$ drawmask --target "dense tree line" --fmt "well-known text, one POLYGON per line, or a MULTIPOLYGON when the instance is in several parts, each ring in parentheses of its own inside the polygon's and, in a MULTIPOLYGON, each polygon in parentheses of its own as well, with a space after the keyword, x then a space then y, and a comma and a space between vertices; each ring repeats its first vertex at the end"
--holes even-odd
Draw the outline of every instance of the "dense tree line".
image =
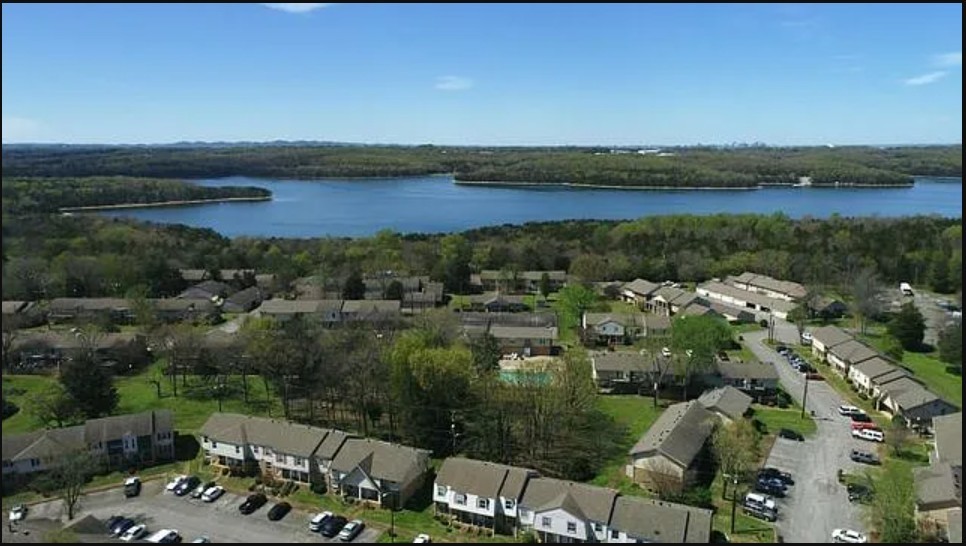
POLYGON ((872 147, 728 148, 670 148, 663 154, 616 153, 600 148, 513 148, 330 146, 254 146, 220 147, 43 147, 3 146, 2 165, 5 176, 75 177, 80 176, 127 176, 161 178, 199 178, 237 175, 305 179, 328 177, 383 177, 437 174, 451 174, 463 181, 497 181, 627 186, 750 187, 765 183, 795 184, 807 176, 815 184, 856 184, 881 185, 910 184, 912 175, 962 176, 962 146, 876 148, 872 147))
POLYGON ((807 284, 839 288, 839 293, 852 293, 857 282, 869 276, 877 284, 897 285, 901 280, 951 294, 962 289, 962 220, 936 217, 793 219, 779 215, 655 216, 633 221, 571 221, 488 227, 453 235, 400 235, 387 230, 370 238, 268 239, 246 238, 227 239, 208 229, 141 224, 133 221, 84 215, 69 217, 55 215, 3 216, 3 298, 33 300, 59 296, 125 296, 132 288, 144 288, 150 297, 168 296, 184 289, 177 268, 252 268, 277 275, 281 286, 298 277, 314 275, 341 292, 351 272, 398 271, 429 275, 445 283, 449 292, 467 292, 470 272, 485 269, 514 271, 564 269, 584 281, 643 278, 654 280, 701 281, 749 270, 807 284))
POLYGON ((4 214, 46 213, 55 212, 63 208, 128 204, 144 204, 194 200, 236 198, 269 197, 272 193, 262 188, 250 187, 205 187, 179 180, 153 179, 122 177, 48 178, 4 177, 2 181, 2 205, 4 214))

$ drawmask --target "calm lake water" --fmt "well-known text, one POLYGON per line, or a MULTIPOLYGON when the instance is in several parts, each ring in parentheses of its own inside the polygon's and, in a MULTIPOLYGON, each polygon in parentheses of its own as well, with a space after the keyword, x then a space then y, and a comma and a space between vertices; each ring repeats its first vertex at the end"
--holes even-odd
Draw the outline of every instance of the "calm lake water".
POLYGON ((936 214, 948 217, 962 217, 962 180, 920 178, 912 188, 771 188, 744 191, 722 190, 657 190, 639 191, 542 187, 468 186, 454 184, 450 177, 420 177, 387 179, 300 181, 232 177, 196 182, 206 186, 259 186, 273 191, 273 201, 223 203, 178 207, 114 210, 100 214, 137 218, 142 220, 211 228, 226 236, 304 237, 329 236, 366 236, 386 228, 401 232, 453 232, 481 226, 570 219, 631 219, 649 215, 731 213, 767 213, 782 212, 791 217, 827 217, 835 213, 845 216, 894 216, 936 214))

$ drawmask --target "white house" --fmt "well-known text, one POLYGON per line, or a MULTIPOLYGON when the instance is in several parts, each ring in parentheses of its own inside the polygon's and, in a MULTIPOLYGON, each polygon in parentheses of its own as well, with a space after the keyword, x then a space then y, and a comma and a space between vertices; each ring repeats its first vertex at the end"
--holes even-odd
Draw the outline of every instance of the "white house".
POLYGON ((458 521, 492 529, 496 532, 514 534, 517 528, 517 508, 529 479, 537 476, 537 471, 488 462, 455 457, 445 459, 436 477, 433 496, 437 513, 449 514, 458 521))
POLYGON ((825 363, 827 360, 827 354, 830 349, 838 345, 854 339, 853 337, 838 327, 829 325, 817 328, 812 331, 812 335, 811 350, 813 355, 819 358, 825 363))
POLYGON ((410 497, 422 484, 430 464, 430 451, 369 439, 351 438, 346 440, 330 465, 332 488, 337 491, 344 497, 369 502, 390 508, 402 508, 410 497))
POLYGON ((895 378, 895 374, 907 375, 902 369, 880 356, 875 356, 854 365, 850 367, 847 378, 856 386, 856 388, 867 395, 871 395, 877 379, 886 376, 895 378))
POLYGON ((583 313, 581 325, 587 336, 591 336, 599 342, 612 344, 630 342, 635 339, 646 335, 645 315, 641 313, 583 313))
POLYGON ((828 362, 834 370, 844 376, 848 374, 850 367, 864 361, 878 356, 877 352, 865 345, 853 339, 836 345, 827 350, 826 355, 828 362))
POLYGON ((618 492, 607 488, 543 477, 536 477, 529 480, 520 503, 519 514, 519 522, 522 528, 536 532, 541 542, 605 542, 609 534, 609 523, 618 492))
POLYGON ((711 533, 713 512, 709 510, 670 502, 633 496, 619 496, 616 500, 610 524, 610 529, 606 542, 612 543, 711 543, 711 533))
POLYGON ((749 272, 745 272, 740 275, 726 279, 730 283, 739 288, 765 295, 772 298, 776 298, 792 302, 805 298, 807 291, 801 284, 790 281, 779 280, 768 276, 749 272))
POLYGON ((637 304, 640 308, 644 308, 644 306, 654 292, 660 288, 660 284, 651 282, 643 279, 638 278, 633 281, 624 284, 621 289, 621 299, 626 302, 637 304))
POLYGON ((696 293, 701 296, 722 302, 726 304, 740 308, 745 308, 755 311, 757 319, 766 319, 770 314, 782 319, 787 319, 787 315, 796 306, 793 302, 742 289, 735 286, 718 281, 710 281, 696 287, 696 293))

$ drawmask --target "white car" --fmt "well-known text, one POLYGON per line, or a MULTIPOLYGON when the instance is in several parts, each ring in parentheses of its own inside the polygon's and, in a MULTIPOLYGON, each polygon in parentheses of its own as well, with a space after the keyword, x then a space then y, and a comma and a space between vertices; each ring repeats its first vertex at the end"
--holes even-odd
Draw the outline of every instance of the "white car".
POLYGON ((178 487, 188 479, 188 475, 179 475, 175 477, 166 485, 165 490, 171 492, 175 491, 178 487))
POLYGON ((225 492, 225 488, 219 485, 216 485, 205 490, 201 497, 204 502, 213 502, 222 496, 225 492))
POLYGON ((413 541, 413 543, 430 543, 432 542, 431 537, 427 534, 424 533, 417 535, 413 541))
POLYGON ((672 355, 671 350, 667 347, 662 347, 661 352, 662 356, 666 358, 670 358, 672 355))
POLYGON ((811 344, 813 339, 813 335, 809 332, 803 332, 801 335, 801 341, 803 345, 809 345, 811 344))
POLYGON ((315 532, 320 531, 323 523, 334 516, 333 512, 328 511, 324 511, 317 514, 311 519, 309 523, 309 527, 310 531, 315 532))
POLYGON ((133 526, 123 533, 121 537, 120 536, 121 540, 129 542, 135 540, 142 539, 148 532, 146 524, 138 524, 133 526))
POLYGON ((832 539, 834 542, 855 543, 868 543, 868 538, 862 533, 848 529, 834 529, 832 533, 832 539))
POLYGON ((882 442, 884 441, 884 435, 881 430, 866 428, 861 429, 852 429, 852 437, 869 441, 882 442))
POLYGON ((14 522, 23 520, 26 517, 28 509, 24 504, 20 504, 15 506, 10 510, 9 515, 9 521, 14 522))
POLYGON ((840 405, 838 409, 839 414, 845 416, 858 415, 865 414, 864 410, 854 406, 848 405, 840 405))

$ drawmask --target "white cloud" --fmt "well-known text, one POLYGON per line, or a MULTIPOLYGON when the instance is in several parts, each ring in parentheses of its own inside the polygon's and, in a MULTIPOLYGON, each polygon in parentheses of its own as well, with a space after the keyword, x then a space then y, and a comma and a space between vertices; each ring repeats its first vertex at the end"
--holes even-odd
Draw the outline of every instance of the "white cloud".
POLYGON ((911 86, 919 86, 933 83, 945 77, 949 73, 945 71, 936 71, 925 74, 904 80, 904 84, 911 86))
POLYGON ((292 13, 306 13, 334 5, 331 3, 263 3, 262 5, 271 9, 292 13))
POLYGON ((26 142, 37 137, 41 131, 42 125, 38 122, 31 119, 20 117, 12 117, 2 116, 2 142, 26 142))
POLYGON ((458 91, 470 89, 474 86, 473 80, 464 77, 448 75, 450 76, 441 76, 436 78, 435 88, 438 90, 449 91, 458 91))
POLYGON ((961 50, 956 52, 952 52, 936 55, 933 60, 933 63, 938 66, 947 67, 955 67, 962 66, 962 54, 961 50))

